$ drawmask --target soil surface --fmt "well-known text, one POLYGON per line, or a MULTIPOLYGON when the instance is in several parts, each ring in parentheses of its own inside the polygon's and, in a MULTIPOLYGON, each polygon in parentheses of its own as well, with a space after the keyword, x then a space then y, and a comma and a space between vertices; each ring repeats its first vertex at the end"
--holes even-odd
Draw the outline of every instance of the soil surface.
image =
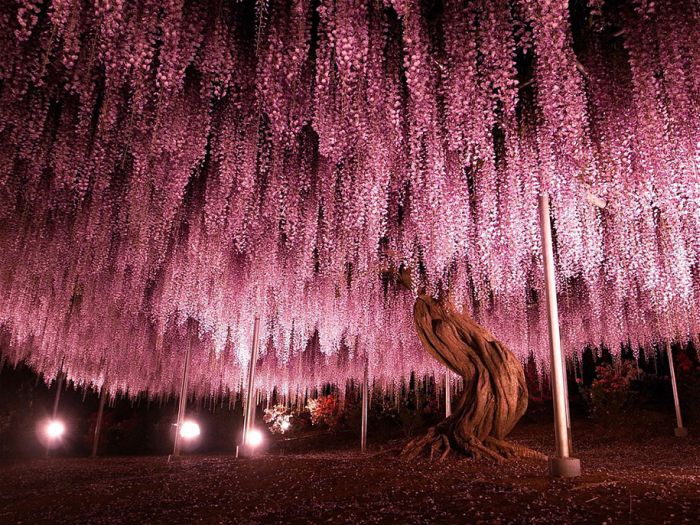
MULTIPOLYGON (((582 460, 583 476, 573 480, 550 479, 545 463, 519 460, 500 465, 484 460, 450 459, 440 463, 424 461, 405 462, 398 457, 398 448, 406 441, 378 444, 363 456, 346 440, 345 448, 336 446, 314 451, 313 445, 325 440, 308 441, 307 446, 278 447, 259 458, 237 460, 229 456, 188 456, 169 462, 167 457, 129 457, 90 459, 49 459, 0 465, 0 523, 243 523, 621 523, 700 523, 700 440, 694 437, 675 439, 671 427, 645 433, 620 431, 586 423, 574 427, 575 455, 582 460)), ((553 446, 551 423, 521 423, 510 439, 549 454, 553 446)))

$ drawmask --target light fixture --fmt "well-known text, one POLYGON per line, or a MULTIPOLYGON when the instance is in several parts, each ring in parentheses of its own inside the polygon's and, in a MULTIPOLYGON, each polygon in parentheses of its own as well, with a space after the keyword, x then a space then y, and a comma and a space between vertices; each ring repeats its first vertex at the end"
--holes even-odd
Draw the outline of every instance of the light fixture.
POLYGON ((198 437, 201 433, 200 427, 197 422, 191 421, 184 421, 181 426, 180 431, 180 436, 185 439, 192 439, 198 437))
POLYGON ((52 420, 47 424, 46 429, 46 435, 52 440, 58 439, 64 435, 65 431, 65 425, 60 421, 56 420, 52 420))
POLYGON ((247 445, 251 447, 257 447, 262 443, 263 439, 263 434, 257 429, 252 429, 248 432, 247 439, 247 445))

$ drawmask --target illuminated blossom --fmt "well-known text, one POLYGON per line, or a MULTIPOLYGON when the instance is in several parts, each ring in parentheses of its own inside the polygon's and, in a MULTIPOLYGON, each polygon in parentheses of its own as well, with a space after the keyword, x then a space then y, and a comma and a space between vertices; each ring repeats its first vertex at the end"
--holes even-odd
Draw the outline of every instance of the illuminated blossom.
POLYGON ((50 380, 61 366, 78 385, 101 384, 107 374, 113 390, 166 394, 177 389, 188 335, 193 335, 191 385, 198 396, 238 390, 246 374, 254 315, 264 319, 257 388, 302 400, 307 389, 360 377, 367 359, 371 377, 392 382, 411 373, 441 373, 440 365, 423 350, 412 328, 413 295, 394 286, 389 271, 403 265, 414 269, 416 285, 465 307, 525 361, 532 353, 540 368, 547 364, 547 336, 536 198, 543 189, 551 194, 563 346, 569 354, 600 343, 615 351, 623 341, 637 347, 700 334, 700 13, 695 3, 670 0, 580 3, 588 24, 559 0, 488 0, 429 2, 414 0, 261 1, 155 0, 80 2, 74 0, 20 1, 0 5, 0 329, 4 355, 12 362, 25 360, 50 380), (590 193, 608 202, 602 210, 588 204, 590 193))

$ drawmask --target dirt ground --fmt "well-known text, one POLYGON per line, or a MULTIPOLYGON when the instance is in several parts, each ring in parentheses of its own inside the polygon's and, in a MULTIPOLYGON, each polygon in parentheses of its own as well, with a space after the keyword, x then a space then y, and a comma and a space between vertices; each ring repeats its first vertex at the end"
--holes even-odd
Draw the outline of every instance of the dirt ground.
MULTIPOLYGON (((631 436, 589 425, 574 426, 575 453, 582 461, 584 476, 573 480, 550 479, 542 462, 515 461, 502 465, 466 459, 438 463, 402 461, 393 442, 374 446, 365 456, 348 447, 313 451, 288 453, 270 451, 264 457, 237 460, 229 456, 188 456, 169 463, 166 457, 128 457, 92 459, 51 459, 0 465, 0 523, 235 523, 609 523, 700 523, 700 438, 677 439, 664 427, 653 435, 631 436)), ((541 423, 520 424, 511 439, 547 453, 552 450, 552 425, 541 423)))

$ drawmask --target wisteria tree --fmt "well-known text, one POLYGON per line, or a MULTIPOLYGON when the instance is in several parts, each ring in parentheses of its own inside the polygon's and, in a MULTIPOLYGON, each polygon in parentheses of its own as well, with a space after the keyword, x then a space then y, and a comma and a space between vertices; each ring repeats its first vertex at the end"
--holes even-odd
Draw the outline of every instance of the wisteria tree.
POLYGON ((61 367, 77 384, 99 386, 109 377, 109 389, 158 394, 171 393, 181 376, 186 342, 192 335, 191 379, 197 395, 217 395, 238 387, 245 372, 253 315, 264 318, 258 388, 286 391, 359 377, 367 361, 371 375, 391 388, 402 375, 441 372, 445 365, 464 377, 469 387, 456 412, 413 451, 448 440, 452 450, 502 456, 517 452, 503 441, 524 410, 526 399, 519 362, 532 356, 546 371, 546 323, 536 197, 546 190, 551 196, 563 346, 569 354, 601 343, 614 352, 625 342, 638 347, 700 334, 700 9, 697 3, 668 0, 335 0, 100 0, 22 0, 0 4, 0 319, 4 359, 27 362, 51 379, 61 367), (412 268, 416 276, 408 291, 392 285, 382 268, 412 268), (587 204, 588 193, 608 201, 604 211, 587 204))
MULTIPOLYGON (((528 389, 522 364, 510 350, 485 329, 471 319, 468 313, 457 309, 448 294, 436 299, 421 289, 413 307, 414 324, 422 344, 431 356, 463 379, 464 386, 454 412, 438 425, 431 428, 425 436, 414 439, 405 446, 402 455, 412 459, 425 451, 432 460, 436 456, 441 460, 453 452, 474 457, 485 457, 499 461, 509 457, 525 457, 545 460, 547 456, 526 447, 506 442, 505 438, 524 414, 528 405, 528 389)), ((398 279, 404 287, 413 288, 412 272, 404 268, 398 272, 398 279)))

